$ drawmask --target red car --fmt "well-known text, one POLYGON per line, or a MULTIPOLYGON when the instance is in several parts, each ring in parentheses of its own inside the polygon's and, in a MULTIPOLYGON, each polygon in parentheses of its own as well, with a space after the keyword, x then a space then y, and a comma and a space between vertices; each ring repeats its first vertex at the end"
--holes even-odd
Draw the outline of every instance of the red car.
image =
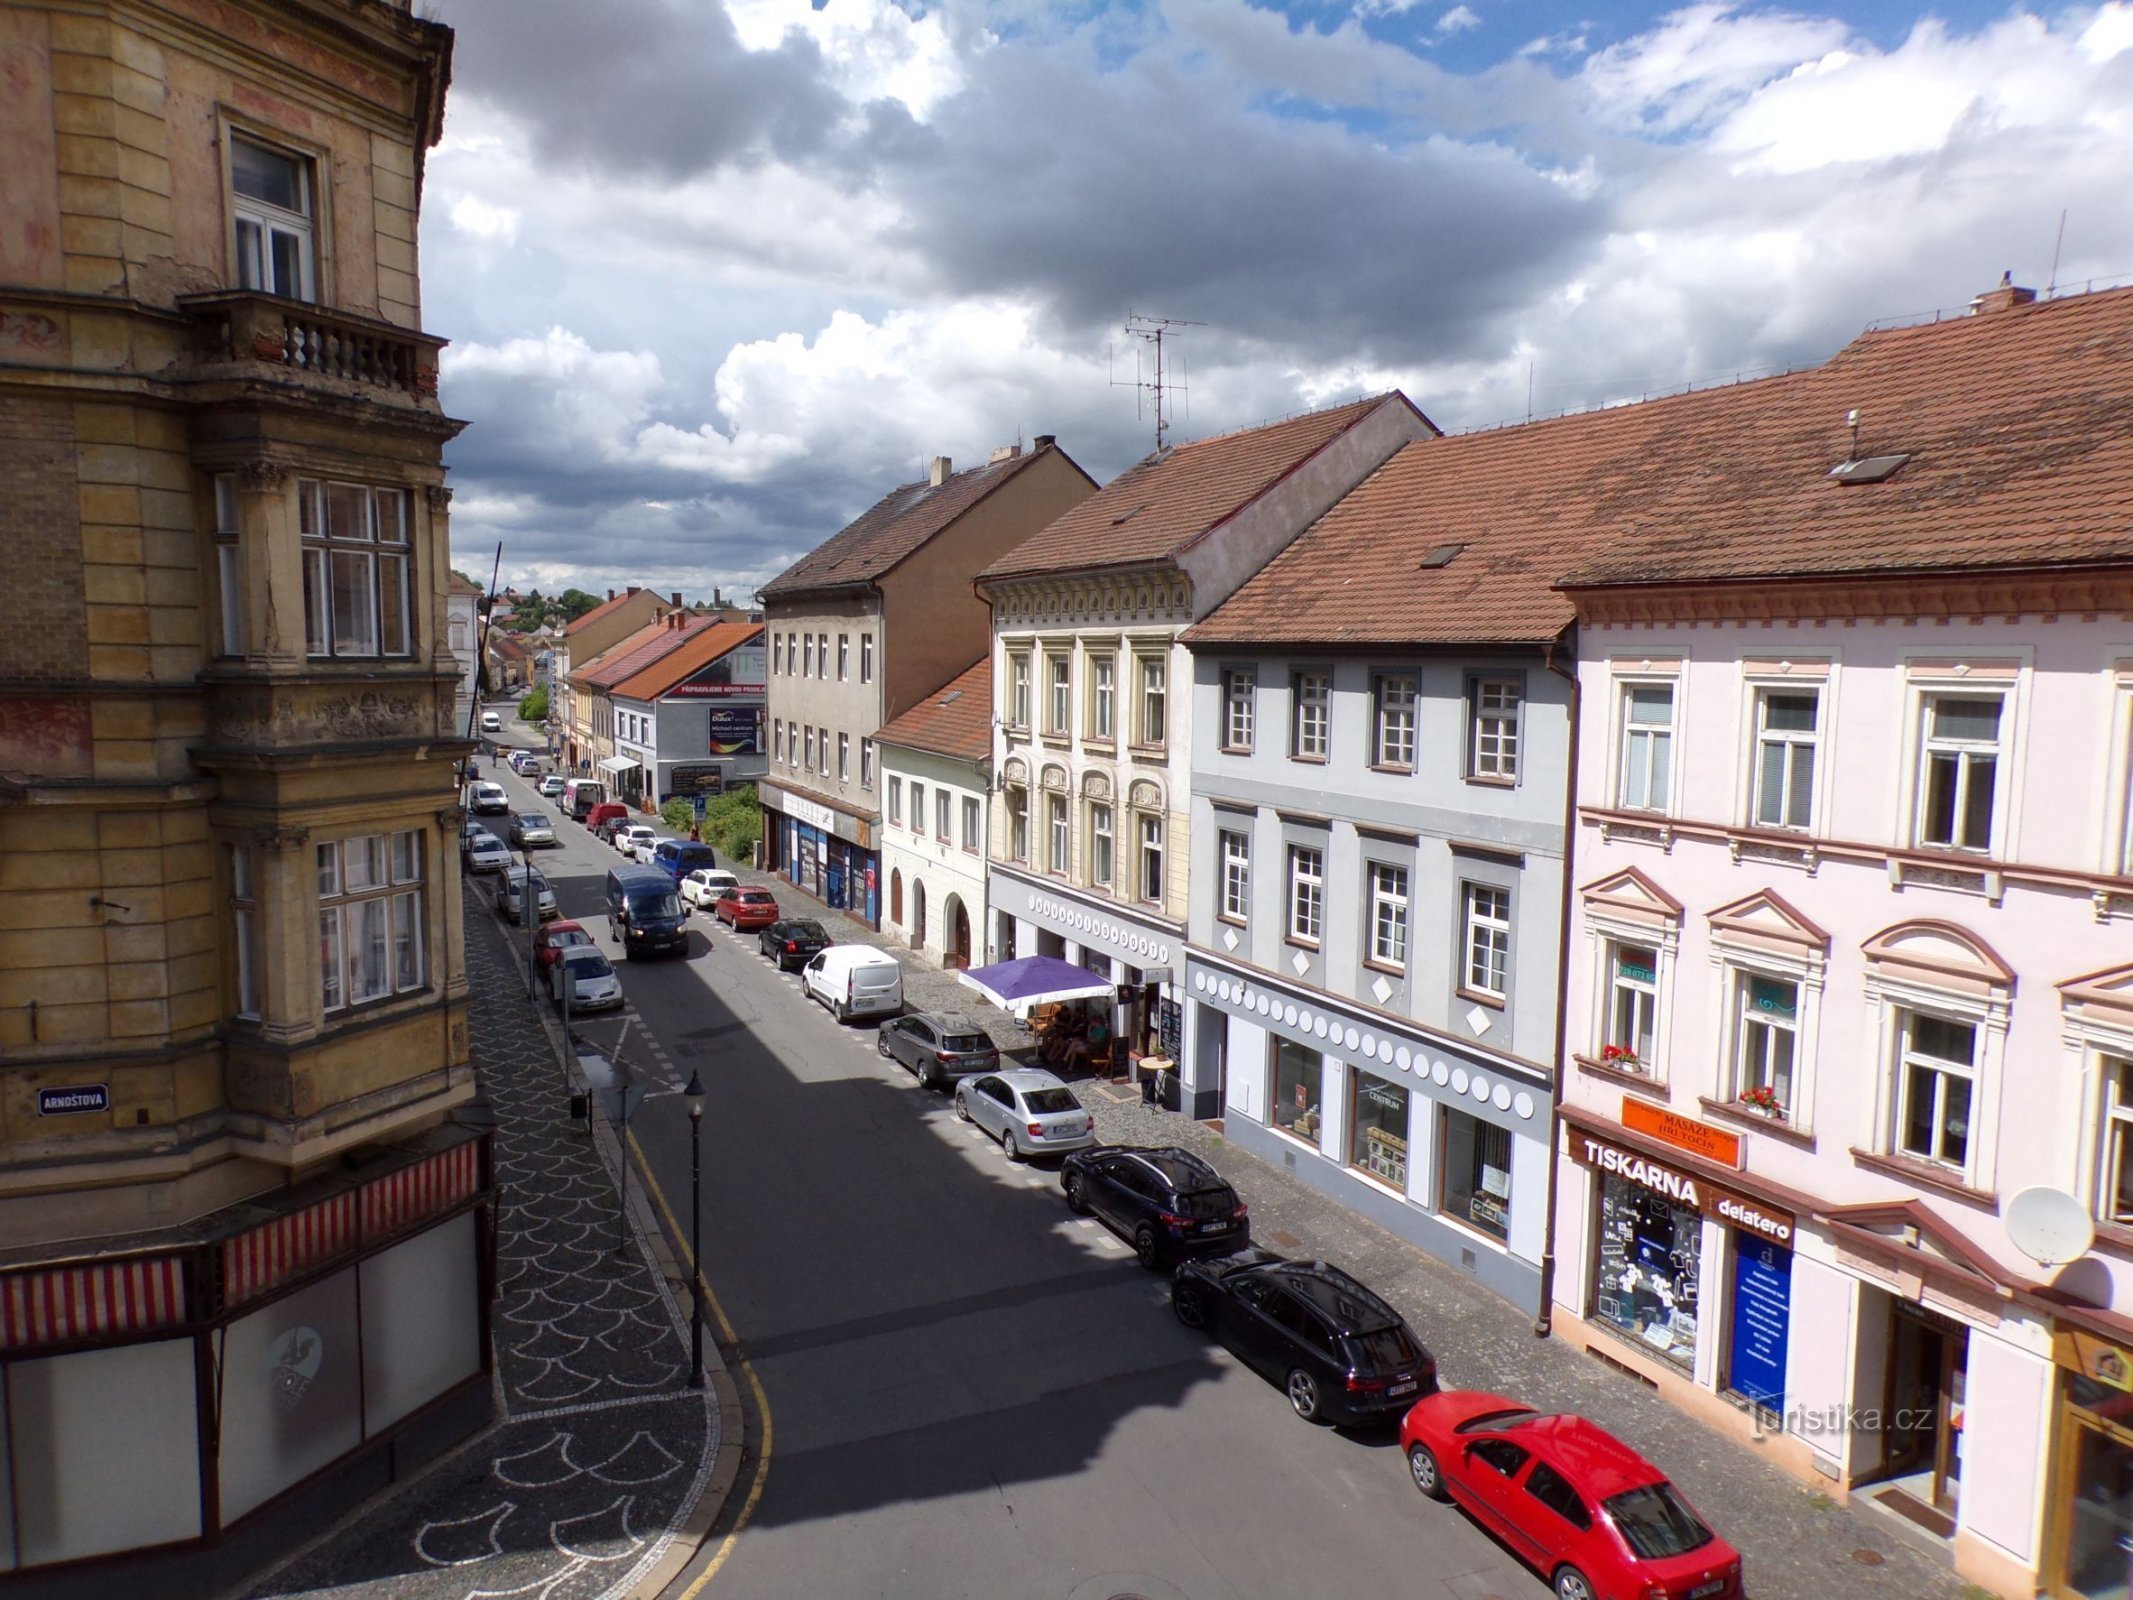
POLYGON ((536 955, 540 969, 545 973, 555 962, 563 949, 582 945, 589 946, 595 943, 593 936, 577 921, 564 919, 549 922, 538 930, 534 942, 536 955))
POLYGON ((1549 1580, 1560 1600, 1740 1600, 1742 1561, 1734 1549, 1710 1530, 1656 1467, 1593 1423, 1577 1416, 1541 1414, 1515 1400, 1476 1391, 1446 1391, 1423 1398, 1406 1413, 1400 1437, 1416 1487, 1432 1499, 1453 1500, 1549 1580))
POLYGON ((729 890, 713 904, 714 916, 738 931, 758 930, 780 919, 781 913, 772 893, 767 889, 743 887, 729 890))

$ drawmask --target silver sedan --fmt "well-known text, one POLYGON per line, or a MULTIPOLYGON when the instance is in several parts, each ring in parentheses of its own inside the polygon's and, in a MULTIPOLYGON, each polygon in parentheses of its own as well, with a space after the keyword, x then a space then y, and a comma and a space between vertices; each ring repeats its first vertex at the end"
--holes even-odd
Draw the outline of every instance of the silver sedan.
POLYGON ((1093 1119, 1059 1078, 1041 1069, 1015 1069, 966 1079, 955 1090, 954 1106, 957 1117, 974 1123, 999 1142, 1010 1160, 1021 1160, 1031 1156, 1061 1154, 1095 1144, 1093 1119))

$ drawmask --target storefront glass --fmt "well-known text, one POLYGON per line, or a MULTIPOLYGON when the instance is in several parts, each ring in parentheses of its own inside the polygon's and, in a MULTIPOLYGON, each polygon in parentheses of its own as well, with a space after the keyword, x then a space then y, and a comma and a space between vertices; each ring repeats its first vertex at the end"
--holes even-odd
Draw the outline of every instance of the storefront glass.
POLYGON ((1270 1099, 1273 1126, 1315 1144, 1320 1138, 1323 1061, 1321 1054, 1284 1038, 1274 1042, 1273 1083, 1270 1099))
POLYGON ((1601 1174, 1593 1319, 1627 1335, 1685 1369, 1693 1369, 1698 1331, 1699 1264, 1702 1222, 1699 1212, 1676 1207, 1659 1195, 1612 1176, 1601 1174))
POLYGON ((2065 1377, 2070 1429, 2071 1478, 2061 1581, 2052 1592, 2082 1600, 2126 1600, 2133 1592, 2133 1435, 2125 1430, 2133 1424, 2133 1395, 2077 1373, 2065 1377))
POLYGON ((1353 1105, 1350 1120, 1349 1164, 1404 1193, 1408 1175, 1408 1137, 1409 1097, 1407 1089, 1358 1072, 1354 1078, 1353 1105))
POLYGON ((1502 1241, 1507 1241, 1510 1221, 1510 1132, 1455 1108, 1446 1107, 1441 1112, 1442 1174, 1440 1209, 1443 1214, 1502 1241))

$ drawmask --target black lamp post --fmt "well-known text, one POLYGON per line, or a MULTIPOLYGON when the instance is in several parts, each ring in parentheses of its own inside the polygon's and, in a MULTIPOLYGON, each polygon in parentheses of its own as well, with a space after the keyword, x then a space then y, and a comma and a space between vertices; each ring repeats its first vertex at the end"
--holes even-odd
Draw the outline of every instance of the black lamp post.
POLYGON ((692 1306, 691 1325, 692 1366, 691 1387, 701 1389, 704 1384, 703 1349, 703 1315, 701 1249, 701 1132, 705 1093, 698 1071, 692 1067, 691 1077, 682 1092, 687 1105, 692 1127, 692 1224, 690 1290, 692 1306))

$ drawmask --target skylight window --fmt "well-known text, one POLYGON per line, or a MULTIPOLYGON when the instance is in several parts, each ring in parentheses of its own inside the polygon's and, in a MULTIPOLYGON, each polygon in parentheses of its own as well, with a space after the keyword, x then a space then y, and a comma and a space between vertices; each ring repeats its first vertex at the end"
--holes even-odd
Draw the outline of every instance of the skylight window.
POLYGON ((1883 482, 1899 470, 1910 458, 1909 453, 1881 455, 1855 460, 1847 460, 1831 470, 1829 476, 1844 484, 1862 484, 1883 482))
POLYGON ((1429 550, 1421 559, 1418 565, 1422 570, 1447 567, 1465 548, 1464 543, 1450 543, 1437 546, 1429 550))

